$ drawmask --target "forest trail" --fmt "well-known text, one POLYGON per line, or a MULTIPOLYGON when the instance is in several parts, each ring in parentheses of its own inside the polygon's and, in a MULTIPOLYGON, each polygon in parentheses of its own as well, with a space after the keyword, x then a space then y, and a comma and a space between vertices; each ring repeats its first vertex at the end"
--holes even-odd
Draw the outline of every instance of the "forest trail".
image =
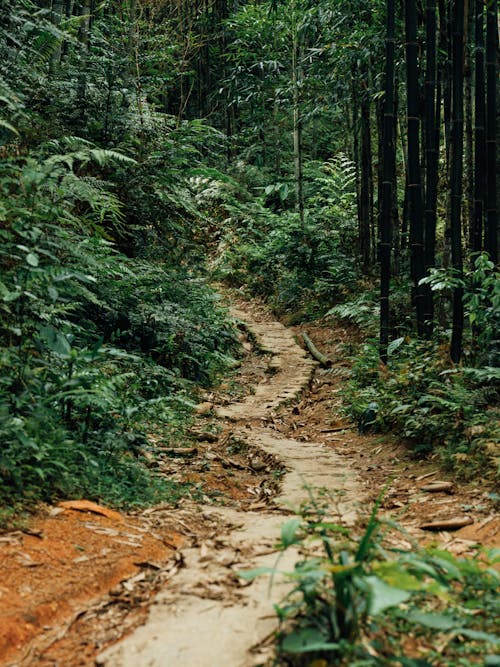
MULTIPOLYGON (((197 428, 202 434, 217 433, 214 439, 196 443, 194 458, 164 458, 159 462, 164 473, 177 480, 188 479, 214 491, 211 504, 182 500, 178 506, 158 506, 124 516, 103 509, 104 516, 74 511, 70 508, 49 508, 48 518, 35 519, 25 532, 19 531, 1 538, 0 554, 5 576, 0 586, 0 666, 5 667, 168 667, 252 667, 263 663, 272 653, 272 634, 277 625, 272 603, 282 599, 287 587, 277 579, 269 592, 269 577, 263 576, 249 584, 238 577, 238 572, 275 564, 280 528, 307 495, 304 484, 329 490, 335 496, 334 511, 347 526, 363 524, 381 490, 390 481, 379 512, 398 520, 412 536, 421 541, 428 536, 419 527, 427 519, 448 519, 465 514, 472 524, 458 531, 438 533, 437 539, 454 554, 467 554, 477 542, 498 546, 499 520, 491 512, 487 489, 462 486, 453 493, 426 493, 421 487, 442 475, 432 462, 417 462, 395 436, 357 433, 342 415, 340 391, 351 369, 344 350, 356 333, 338 326, 305 325, 294 330, 274 320, 263 307, 235 296, 231 313, 246 331, 243 335, 248 354, 236 376, 237 388, 224 383, 215 395, 209 394, 197 428), (321 369, 296 342, 295 336, 305 329, 333 361, 332 368, 321 369), (55 538, 58 549, 48 560, 55 538)), ((279 570, 290 571, 299 554, 289 548, 279 564, 279 570)), ((401 539, 400 548, 411 548, 411 543, 401 539)))
MULTIPOLYGON (((240 401, 216 409, 217 418, 233 423, 233 435, 258 450, 279 459, 286 468, 281 490, 273 502, 252 510, 207 507, 200 509, 207 518, 216 518, 219 525, 224 525, 224 531, 208 548, 205 542, 184 552, 186 567, 155 600, 146 622, 125 639, 99 656, 98 664, 108 667, 160 667, 173 666, 212 667, 217 664, 229 667, 252 667, 263 663, 271 649, 265 641, 278 626, 272 604, 279 602, 285 593, 287 584, 278 580, 269 591, 269 577, 262 577, 244 587, 238 578, 237 571, 273 566, 279 553, 276 547, 281 527, 291 508, 298 507, 308 496, 306 486, 343 493, 339 507, 345 524, 354 523, 356 507, 363 494, 360 480, 347 461, 324 443, 286 438, 262 423, 282 404, 298 399, 311 380, 315 364, 296 343, 292 331, 276 321, 259 321, 251 310, 233 309, 234 318, 245 323, 258 348, 271 353, 266 380, 257 385, 254 393, 240 401)), ((278 568, 290 572, 299 556, 298 551, 288 550, 278 568)))
MULTIPOLYGON (((482 493, 467 488, 458 498, 447 494, 426 494, 419 489, 430 479, 435 479, 436 470, 408 460, 400 444, 384 438, 384 448, 377 437, 357 434, 332 408, 337 400, 340 385, 348 372, 348 365, 340 353, 342 340, 335 340, 337 354, 332 369, 321 369, 296 342, 296 332, 273 320, 254 304, 241 301, 232 311, 234 317, 244 324, 260 352, 268 352, 267 365, 252 393, 240 400, 214 408, 218 423, 263 460, 280 461, 286 468, 278 495, 238 508, 208 506, 200 508, 201 515, 217 528, 209 538, 184 551, 185 567, 156 598, 150 609, 147 621, 124 639, 99 655, 96 663, 105 667, 214 667, 253 667, 266 664, 273 651, 273 632, 278 626, 272 604, 281 601, 291 585, 277 575, 270 589, 268 576, 259 577, 247 586, 238 576, 237 572, 275 565, 279 553, 276 544, 291 508, 296 508, 309 497, 306 485, 315 489, 325 488, 334 498, 335 519, 349 526, 364 521, 382 488, 392 479, 381 509, 401 520, 408 533, 421 540, 425 534, 418 527, 424 519, 463 515, 463 507, 468 503, 471 525, 455 533, 441 533, 439 538, 450 551, 464 554, 478 540, 491 543, 498 542, 498 523, 478 500, 482 493)), ((299 557, 299 550, 287 549, 279 564, 279 571, 290 572, 299 557)), ((352 332, 335 332, 345 341, 352 332)), ((401 538, 401 548, 411 548, 411 543, 401 538)))

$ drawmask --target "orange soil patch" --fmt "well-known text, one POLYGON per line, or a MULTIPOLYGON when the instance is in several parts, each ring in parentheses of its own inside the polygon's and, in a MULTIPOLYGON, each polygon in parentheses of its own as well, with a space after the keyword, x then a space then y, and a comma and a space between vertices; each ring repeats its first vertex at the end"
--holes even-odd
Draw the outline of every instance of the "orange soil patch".
POLYGON ((484 547, 489 548, 500 548, 500 517, 496 516, 491 516, 478 523, 460 529, 455 535, 458 539, 469 541, 480 544, 484 547))
POLYGON ((0 588, 0 665, 7 665, 20 657, 22 649, 41 633, 68 621, 80 610, 106 593, 120 582, 139 572, 138 564, 145 561, 164 562, 170 557, 180 537, 175 534, 152 534, 150 529, 140 517, 129 518, 102 507, 103 514, 59 507, 53 509, 49 516, 34 518, 29 525, 28 532, 16 531, 0 537, 0 565, 2 573, 0 588))

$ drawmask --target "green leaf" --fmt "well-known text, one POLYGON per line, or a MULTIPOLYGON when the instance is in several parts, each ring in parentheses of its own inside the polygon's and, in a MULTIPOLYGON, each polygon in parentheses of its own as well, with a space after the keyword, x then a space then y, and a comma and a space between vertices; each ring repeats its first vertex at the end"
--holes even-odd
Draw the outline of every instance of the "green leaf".
POLYGON ((289 189, 288 184, 284 183, 286 184, 281 184, 279 188, 279 195, 282 202, 284 202, 287 198, 289 193, 289 189))
POLYGON ((27 254, 26 259, 27 263, 31 266, 36 267, 38 267, 39 263, 39 259, 37 255, 31 252, 27 254))
POLYGON ((294 518, 284 524, 281 529, 281 543, 283 548, 287 548, 292 545, 297 543, 301 540, 297 536, 297 531, 301 524, 301 520, 298 518, 294 518))
POLYGON ((313 628, 300 629, 292 633, 285 637, 281 645, 283 651, 293 654, 298 654, 319 651, 323 651, 334 650, 338 648, 338 644, 334 643, 326 642, 325 638, 321 632, 313 628))
POLYGON ((500 667, 500 655, 490 655, 485 657, 484 667, 500 667))
POLYGON ((411 594, 407 591, 390 586, 383 581, 379 577, 373 576, 368 576, 365 580, 370 589, 369 614, 376 615, 388 608, 396 606, 409 599, 411 594))
POLYGON ((445 631, 450 630, 456 627, 457 621, 450 616, 444 614, 434 613, 429 613, 417 611, 413 611, 406 616, 411 621, 419 624, 425 627, 432 629, 445 631))
POLYGON ((387 348, 387 353, 389 357, 393 352, 394 352, 402 345, 405 340, 405 337, 401 337, 399 338, 394 340, 390 342, 387 348))
POLYGON ((3 301, 7 303, 11 302, 16 300, 22 296, 22 292, 21 291, 18 291, 14 292, 8 292, 2 296, 3 301))
POLYGON ((460 635, 467 638, 475 640, 488 642, 493 644, 500 645, 500 636, 480 631, 478 631, 466 628, 458 628, 454 630, 454 635, 460 635))
POLYGON ((402 590, 411 591, 421 590, 424 586, 420 580, 414 575, 409 572, 403 567, 401 563, 395 562, 382 562, 374 564, 373 568, 379 578, 383 580, 388 585, 402 590))
POLYGON ((63 357, 69 357, 71 353, 71 346, 66 336, 52 326, 48 325, 40 328, 40 334, 46 342, 48 349, 57 354, 63 357))
POLYGON ((0 119, 0 127, 2 127, 8 130, 14 134, 19 136, 19 132, 13 125, 2 119, 0 119))
POLYGON ((54 287, 50 286, 48 289, 48 293, 50 297, 53 301, 56 301, 58 298, 59 294, 58 290, 54 287))

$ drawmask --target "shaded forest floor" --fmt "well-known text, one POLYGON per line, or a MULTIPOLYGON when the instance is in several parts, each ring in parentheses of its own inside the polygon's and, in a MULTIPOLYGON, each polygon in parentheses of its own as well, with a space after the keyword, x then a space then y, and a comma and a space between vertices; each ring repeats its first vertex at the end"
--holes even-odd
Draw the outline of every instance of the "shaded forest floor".
MULTIPOLYGON (((362 524, 384 486, 388 485, 379 513, 398 520, 417 541, 435 540, 457 556, 472 552, 474 545, 500 546, 498 516, 493 515, 488 489, 454 483, 451 492, 428 493, 421 488, 432 481, 448 479, 432 460, 416 461, 407 447, 394 436, 361 433, 342 415, 340 391, 349 373, 349 363, 342 354, 343 344, 360 335, 352 329, 315 324, 296 327, 293 333, 307 332, 317 346, 333 361, 332 368, 314 368, 305 387, 287 397, 277 396, 271 407, 238 425, 229 414, 233 406, 241 405, 288 370, 276 367, 274 350, 260 350, 253 339, 251 322, 272 329, 273 318, 262 305, 234 299, 241 319, 250 323, 248 332, 242 324, 241 340, 247 353, 240 367, 214 391, 201 397, 197 422, 188 441, 178 443, 180 448, 158 450, 158 458, 150 462, 171 479, 190 483, 197 489, 205 510, 192 500, 182 500, 175 508, 166 505, 124 515, 97 506, 73 503, 41 508, 39 513, 15 530, 0 536, 0 561, 3 575, 0 585, 0 665, 90 667, 105 648, 144 623, 157 593, 174 585, 178 570, 184 569, 183 577, 190 576, 183 551, 195 548, 209 560, 218 547, 217 539, 232 529, 215 513, 205 511, 207 506, 223 506, 239 512, 275 514, 282 524, 287 514, 273 503, 287 475, 283 460, 241 436, 241 428, 273 431, 278 439, 287 438, 299 443, 316 443, 331 451, 340 469, 332 471, 332 479, 348 470, 356 477, 356 485, 343 501, 359 508, 356 521, 362 524), (470 524, 456 531, 429 533, 419 528, 424 522, 468 517, 470 524)), ((218 589, 198 591, 200 598, 232 600, 236 582, 221 581, 218 589)), ((401 548, 411 548, 411 543, 401 540, 401 548)))

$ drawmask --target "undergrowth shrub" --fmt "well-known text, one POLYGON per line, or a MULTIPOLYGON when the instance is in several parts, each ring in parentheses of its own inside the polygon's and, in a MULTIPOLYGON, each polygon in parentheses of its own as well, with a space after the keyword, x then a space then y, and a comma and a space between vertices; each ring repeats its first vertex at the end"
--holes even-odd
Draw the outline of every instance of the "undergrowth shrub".
POLYGON ((285 182, 265 187, 259 204, 253 204, 254 212, 249 222, 246 207, 234 199, 230 208, 232 214, 227 221, 226 234, 220 248, 221 255, 216 264, 217 275, 233 284, 246 284, 252 293, 266 297, 277 312, 302 312, 304 316, 321 315, 329 306, 343 299, 357 280, 357 269, 352 260, 352 247, 355 235, 355 195, 352 165, 345 157, 340 156, 319 168, 316 162, 305 166, 309 176, 307 209, 304 221, 295 213, 283 206, 281 210, 275 206, 267 208, 269 193, 279 192, 284 204, 283 192, 293 191, 292 185, 285 182))
POLYGON ((188 425, 197 384, 209 385, 226 366, 234 340, 225 313, 199 275, 183 267, 172 267, 158 261, 134 260, 124 256, 101 234, 109 219, 112 229, 121 221, 122 205, 102 181, 98 183, 79 172, 87 161, 93 160, 103 167, 108 163, 128 161, 118 153, 93 148, 88 142, 72 141, 70 153, 58 155, 48 146, 45 156, 3 161, 0 166, 0 312, 0 501, 6 503, 48 500, 63 496, 85 496, 118 505, 147 504, 161 498, 176 499, 183 487, 151 474, 144 455, 150 446, 147 436, 156 431, 165 438, 188 425))
POLYGON ((498 401, 500 384, 500 374, 497 368, 482 368, 454 367, 448 357, 446 345, 428 341, 416 341, 409 338, 395 339, 389 347, 389 362, 386 367, 380 363, 377 341, 368 342, 361 349, 353 364, 351 379, 344 392, 348 413, 360 424, 368 404, 375 403, 377 411, 374 426, 380 430, 394 430, 409 442, 416 455, 423 456, 436 453, 450 466, 462 475, 470 478, 498 464, 498 452, 495 446, 500 434, 498 401))
MULTIPOLYGON (((500 641, 496 633, 498 572, 494 568, 498 561, 498 552, 481 550, 472 558, 456 558, 450 553, 431 546, 424 549, 413 543, 411 551, 401 550, 397 526, 377 519, 378 502, 361 534, 342 523, 336 500, 326 492, 309 490, 309 498, 297 511, 297 515, 281 527, 280 551, 295 550, 293 570, 283 572, 279 569, 280 555, 274 567, 239 574, 248 580, 263 574, 282 575, 290 582, 290 591, 275 608, 280 625, 276 638, 277 652, 276 665, 292 667, 346 666, 353 667, 417 667, 471 665, 488 655, 493 664, 495 648, 500 641), (412 657, 413 642, 409 643, 409 651, 404 638, 409 635, 419 644, 419 657, 412 657)), ((410 537, 403 530, 405 542, 410 537)))

